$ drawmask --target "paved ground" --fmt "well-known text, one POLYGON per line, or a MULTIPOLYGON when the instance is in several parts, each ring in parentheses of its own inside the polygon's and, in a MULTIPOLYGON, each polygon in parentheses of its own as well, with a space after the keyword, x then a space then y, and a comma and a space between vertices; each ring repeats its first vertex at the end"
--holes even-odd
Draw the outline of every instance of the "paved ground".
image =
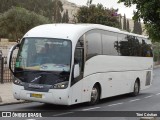
MULTIPOLYGON (((87 106, 87 104, 81 104, 70 106, 69 106, 47 105, 42 103, 34 102, 27 103, 21 104, 16 104, 0 106, 0 112, 7 111, 27 112, 35 113, 39 112, 42 113, 43 118, 32 118, 34 119, 28 118, 0 118, 0 120, 22 120, 20 119, 27 120, 76 120, 105 120, 140 120, 140 116, 132 117, 127 117, 129 114, 134 112, 139 113, 155 113, 159 115, 160 113, 160 89, 159 84, 160 86, 160 79, 159 81, 160 75, 160 68, 159 68, 154 69, 153 85, 148 89, 141 91, 140 95, 136 96, 137 97, 132 97, 128 95, 123 95, 115 97, 113 97, 101 100, 99 104, 92 106, 87 106), (98 115, 102 113, 107 114, 109 114, 106 112, 112 112, 112 110, 115 114, 113 114, 115 117, 98 117, 98 115), (121 112, 123 112, 123 117, 116 117, 116 113, 117 114, 121 112), (83 116, 80 117, 79 113, 83 111, 83 116), (45 116, 52 116, 50 117, 43 117, 45 116), (90 117, 85 117, 85 116, 89 116, 90 117), (97 117, 92 117, 95 116, 97 117)), ((155 120, 153 119, 144 119, 147 120, 155 120)), ((160 120, 160 118, 156 118, 156 120, 160 120)))
POLYGON ((12 91, 12 83, 3 83, 5 84, 0 84, 0 105, 8 104, 15 103, 23 102, 24 101, 19 101, 13 98, 12 91))

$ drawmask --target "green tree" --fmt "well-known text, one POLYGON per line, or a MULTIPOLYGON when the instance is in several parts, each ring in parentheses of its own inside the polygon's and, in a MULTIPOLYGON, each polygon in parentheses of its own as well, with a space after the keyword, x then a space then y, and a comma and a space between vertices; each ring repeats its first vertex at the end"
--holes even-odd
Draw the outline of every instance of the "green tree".
POLYGON ((46 23, 49 23, 49 20, 43 16, 39 15, 35 14, 37 13, 31 12, 23 8, 18 7, 14 7, 12 8, 0 15, 0 30, 4 31, 3 32, 3 35, 0 36, 1 37, 3 37, 4 34, 6 36, 4 37, 9 37, 9 38, 14 40, 17 41, 30 29, 38 25, 46 23))
POLYGON ((0 0, 0 13, 2 13, 8 10, 12 7, 21 7, 34 12, 38 14, 42 15, 49 18, 49 20, 55 21, 54 20, 53 18, 55 18, 59 19, 57 16, 59 17, 58 15, 60 15, 58 11, 60 10, 60 12, 62 8, 62 4, 61 1, 55 0, 0 0), (55 14, 57 15, 56 16, 56 17, 54 17, 55 14), (55 13, 55 10, 57 12, 55 13))
POLYGON ((127 30, 126 25, 126 15, 124 13, 123 22, 123 30, 127 30))
POLYGON ((160 43, 159 42, 155 42, 154 44, 153 42, 153 48, 154 58, 154 62, 157 62, 155 63, 160 64, 160 43))
POLYGON ((130 28, 129 21, 127 18, 127 22, 126 29, 129 33, 130 32, 130 28))
POLYGON ((54 0, 53 3, 53 9, 54 7, 53 14, 54 19, 53 17, 54 22, 59 23, 57 22, 62 22, 62 17, 61 13, 63 12, 63 6, 62 2, 58 0, 54 0))
POLYGON ((63 13, 62 22, 63 23, 68 23, 69 22, 69 18, 68 11, 67 9, 66 12, 63 13))
POLYGON ((141 22, 137 22, 140 23, 138 25, 139 33, 141 36, 143 31, 142 30, 141 22))
POLYGON ((88 23, 101 24, 109 26, 118 27, 119 27, 119 18, 116 13, 117 13, 117 10, 113 9, 114 8, 110 9, 106 9, 105 6, 104 8, 102 4, 96 4, 98 5, 89 4, 93 1, 90 1, 88 5, 87 3, 88 6, 84 6, 80 7, 80 8, 77 13, 76 17, 78 22, 81 23, 88 23))
POLYGON ((122 17, 120 13, 119 15, 119 20, 120 18, 119 23, 119 28, 122 29, 122 17))
POLYGON ((135 20, 134 23, 133 33, 138 34, 142 35, 140 34, 142 34, 142 30, 141 23, 135 20))
POLYGON ((66 23, 70 22, 69 21, 69 17, 68 10, 66 10, 66 23))
POLYGON ((87 6, 90 6, 92 4, 93 0, 88 0, 87 2, 87 6))
POLYGON ((64 12, 62 18, 62 23, 65 23, 66 21, 66 12, 64 12))
POLYGON ((136 7, 137 11, 133 13, 135 14, 134 15, 133 19, 136 20, 138 20, 143 19, 146 29, 150 37, 153 41, 160 41, 160 3, 159 5, 160 1, 160 0, 120 0, 117 2, 121 3, 119 2, 124 2, 124 5, 128 7, 130 7, 132 5, 136 5, 136 7))

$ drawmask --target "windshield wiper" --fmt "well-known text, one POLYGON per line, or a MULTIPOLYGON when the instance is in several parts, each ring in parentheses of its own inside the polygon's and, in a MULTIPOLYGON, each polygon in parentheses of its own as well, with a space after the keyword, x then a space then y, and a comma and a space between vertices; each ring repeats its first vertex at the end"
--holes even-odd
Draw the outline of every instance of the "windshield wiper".
MULTIPOLYGON (((65 76, 68 75, 69 72, 63 71, 59 73, 52 72, 48 71, 36 71, 24 70, 22 69, 21 71, 17 71, 17 69, 14 73, 16 74, 17 73, 29 72, 30 74, 30 72, 35 74, 42 75, 54 75, 61 78, 67 77, 65 76)), ((23 77, 23 79, 24 79, 24 78, 23 77)))
POLYGON ((51 75, 52 74, 62 78, 63 77, 59 72, 59 74, 54 72, 50 72, 45 71, 37 73, 37 74, 43 75, 47 75, 47 74, 51 75))
POLYGON ((61 75, 68 75, 70 73, 67 71, 62 70, 64 71, 60 72, 61 75))

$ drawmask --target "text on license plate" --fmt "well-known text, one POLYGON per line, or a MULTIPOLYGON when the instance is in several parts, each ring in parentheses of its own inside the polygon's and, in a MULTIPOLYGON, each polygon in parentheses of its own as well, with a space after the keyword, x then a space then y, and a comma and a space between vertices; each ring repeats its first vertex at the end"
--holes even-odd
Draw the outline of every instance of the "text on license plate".
POLYGON ((42 98, 42 94, 40 94, 30 93, 30 97, 41 98, 42 98))

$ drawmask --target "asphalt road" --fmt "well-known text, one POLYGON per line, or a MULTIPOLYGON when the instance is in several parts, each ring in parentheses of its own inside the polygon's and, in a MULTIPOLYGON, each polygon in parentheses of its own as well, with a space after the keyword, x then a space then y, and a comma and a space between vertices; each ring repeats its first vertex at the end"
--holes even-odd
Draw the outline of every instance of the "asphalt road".
POLYGON ((159 88, 160 82, 160 68, 158 68, 154 69, 153 85, 148 89, 141 91, 141 92, 138 96, 134 97, 132 97, 128 95, 123 95, 115 97, 105 99, 101 100, 99 104, 93 106, 89 106, 86 104, 81 104, 70 106, 66 106, 48 105, 41 103, 34 102, 30 103, 18 104, 2 106, 0 106, 0 111, 29 111, 29 112, 33 111, 37 112, 41 112, 44 114, 42 115, 48 115, 53 117, 47 118, 35 118, 31 119, 27 118, 0 118, 0 120, 18 120, 22 119, 27 120, 41 120, 45 119, 50 120, 57 120, 55 119, 62 120, 68 120, 72 119, 83 120, 81 119, 88 120, 95 120, 99 119, 104 120, 139 120, 141 116, 137 117, 126 117, 130 114, 135 114, 140 112, 137 111, 149 111, 146 113, 155 113, 153 112, 154 110, 156 115, 156 113, 160 114, 160 86, 159 88), (122 111, 122 117, 116 117, 116 114, 121 114, 122 111), (103 115, 106 116, 107 114, 112 116, 110 117, 102 117, 103 115), (80 114, 88 116, 89 117, 78 117, 82 115, 80 114), (108 112, 110 111, 115 111, 112 113, 108 112), (46 111, 48 112, 43 112, 41 111, 46 111), (78 112, 78 111, 82 111, 83 112, 78 112), (96 117, 91 117, 91 116, 95 116, 96 117), (135 113, 133 112, 131 111, 135 111, 135 113), (121 112, 116 112, 119 111, 121 112))

